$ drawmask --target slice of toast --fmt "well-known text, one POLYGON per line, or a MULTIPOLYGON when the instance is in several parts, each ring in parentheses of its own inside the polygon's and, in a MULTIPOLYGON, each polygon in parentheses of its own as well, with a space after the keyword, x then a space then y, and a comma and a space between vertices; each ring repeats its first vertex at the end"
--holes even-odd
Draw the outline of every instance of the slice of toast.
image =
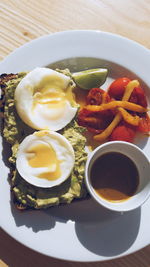
POLYGON ((84 171, 86 160, 87 155, 84 149, 85 147, 86 139, 83 135, 84 128, 80 127, 77 123, 75 119, 68 125, 63 129, 59 132, 62 134, 69 140, 73 147, 75 152, 75 163, 74 168, 69 178, 64 182, 60 185, 52 188, 40 188, 32 185, 26 182, 19 174, 16 169, 16 164, 15 166, 17 150, 20 142, 28 135, 34 132, 35 130, 27 126, 20 118, 17 113, 15 108, 14 95, 15 89, 18 84, 22 78, 27 74, 25 73, 19 73, 17 74, 2 74, 0 77, 0 85, 2 93, 1 102, 2 131, 2 135, 6 140, 11 147, 12 153, 9 159, 10 165, 10 182, 13 200, 17 208, 21 210, 28 209, 43 209, 47 208, 64 203, 69 203, 76 199, 81 199, 87 197, 87 191, 84 182, 84 171))

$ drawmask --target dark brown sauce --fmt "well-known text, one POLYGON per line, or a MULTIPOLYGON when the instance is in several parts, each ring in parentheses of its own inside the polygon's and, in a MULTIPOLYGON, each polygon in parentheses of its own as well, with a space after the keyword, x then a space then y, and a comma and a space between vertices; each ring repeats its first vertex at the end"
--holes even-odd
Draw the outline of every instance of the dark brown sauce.
POLYGON ((112 152, 104 154, 97 159, 94 163, 91 170, 91 182, 93 187, 97 193, 99 195, 103 198, 109 201, 114 202, 118 202, 126 200, 135 194, 136 191, 139 183, 139 174, 136 166, 132 160, 126 156, 120 153, 116 152, 112 152))

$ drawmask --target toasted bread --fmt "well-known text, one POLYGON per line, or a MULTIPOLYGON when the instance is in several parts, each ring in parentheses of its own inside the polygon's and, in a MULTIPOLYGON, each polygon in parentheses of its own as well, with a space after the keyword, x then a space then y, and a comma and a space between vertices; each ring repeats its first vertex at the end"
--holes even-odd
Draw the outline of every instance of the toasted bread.
MULTIPOLYGON (((29 127, 22 122, 17 113, 15 108, 14 97, 14 92, 16 87, 19 82, 26 74, 24 73, 20 73, 16 74, 2 74, 0 77, 0 85, 2 93, 1 98, 1 103, 2 125, 2 135, 11 146, 12 150, 12 154, 9 159, 10 165, 10 182, 12 194, 12 198, 18 210, 33 209, 42 209, 48 208, 52 206, 71 202, 76 199, 82 199, 87 196, 87 192, 84 183, 84 168, 86 160, 86 153, 84 150, 86 139, 82 134, 83 128, 78 126, 75 121, 71 125, 67 125, 60 133, 64 135, 67 139, 67 134, 70 136, 68 133, 72 126, 78 138, 77 143, 72 146, 74 146, 78 144, 80 148, 79 155, 75 151, 76 154, 76 164, 72 173, 70 177, 62 184, 56 187, 48 189, 49 188, 38 188, 34 186, 27 183, 19 174, 16 169, 15 161, 16 157, 17 149, 22 139, 30 133, 33 133, 34 130, 29 127), (78 167, 83 170, 80 172, 78 171, 78 167), (78 188, 78 191, 75 189, 78 188)), ((68 139, 71 143, 71 136, 68 139)))

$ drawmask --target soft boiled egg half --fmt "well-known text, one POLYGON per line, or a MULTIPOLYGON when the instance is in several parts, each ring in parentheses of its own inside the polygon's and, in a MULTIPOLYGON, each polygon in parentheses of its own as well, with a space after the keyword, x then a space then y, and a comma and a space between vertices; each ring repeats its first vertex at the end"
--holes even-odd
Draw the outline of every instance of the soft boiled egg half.
POLYGON ((15 93, 15 105, 18 113, 21 119, 29 126, 34 129, 40 130, 44 129, 48 129, 53 131, 57 131, 65 127, 74 117, 77 111, 77 106, 74 100, 74 96, 72 92, 72 82, 70 77, 58 72, 48 68, 36 68, 28 73, 20 82, 16 88, 15 93))
POLYGON ((38 131, 26 137, 19 146, 16 162, 16 166, 19 173, 24 180, 31 184, 39 187, 48 188, 59 185, 63 182, 69 177, 74 166, 75 158, 74 151, 69 141, 63 136, 59 133, 47 130, 41 130, 43 131, 38 131))

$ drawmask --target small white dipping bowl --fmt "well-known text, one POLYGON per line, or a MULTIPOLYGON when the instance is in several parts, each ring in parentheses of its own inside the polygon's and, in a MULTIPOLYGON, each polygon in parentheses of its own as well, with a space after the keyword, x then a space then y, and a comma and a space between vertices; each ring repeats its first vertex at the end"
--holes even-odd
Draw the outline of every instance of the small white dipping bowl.
MULTIPOLYGON (((150 195, 150 164, 149 160, 142 150, 135 145, 127 142, 119 141, 115 141, 111 142, 108 142, 98 147, 90 154, 86 164, 85 171, 85 179, 87 188, 92 197, 101 205, 108 209, 115 211, 122 212, 129 211, 135 209, 139 207, 147 200, 150 195), (104 154, 109 153, 111 152, 117 152, 122 154, 126 156, 133 161, 137 168, 139 175, 139 184, 137 190, 134 195, 130 197, 123 201, 117 202, 112 202, 108 200, 106 200, 96 193, 96 192, 92 185, 91 180, 91 170, 93 165, 96 160, 104 154)), ((108 169, 109 167, 109 161, 108 163, 108 169)))

